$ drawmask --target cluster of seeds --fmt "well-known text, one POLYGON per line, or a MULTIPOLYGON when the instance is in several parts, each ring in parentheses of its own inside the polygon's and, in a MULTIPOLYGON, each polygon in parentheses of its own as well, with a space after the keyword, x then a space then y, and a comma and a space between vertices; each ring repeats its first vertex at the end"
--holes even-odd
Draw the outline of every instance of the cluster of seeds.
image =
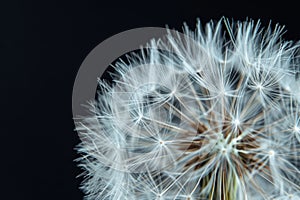
POLYGON ((143 200, 162 199, 171 200, 198 200, 202 199, 219 200, 300 199, 300 82, 298 78, 300 71, 299 60, 297 56, 299 45, 281 40, 282 28, 276 25, 272 31, 269 27, 265 32, 254 21, 236 23, 232 25, 226 20, 215 23, 206 24, 205 31, 199 22, 196 31, 191 33, 185 25, 183 38, 178 35, 168 35, 167 42, 152 41, 148 47, 135 54, 130 54, 127 61, 121 60, 115 63, 111 84, 103 80, 99 81, 99 91, 95 102, 91 104, 92 117, 88 117, 76 127, 83 142, 78 147, 80 165, 84 170, 85 181, 82 186, 87 199, 130 200, 138 199, 143 200), (225 23, 226 30, 223 34, 221 29, 225 23))

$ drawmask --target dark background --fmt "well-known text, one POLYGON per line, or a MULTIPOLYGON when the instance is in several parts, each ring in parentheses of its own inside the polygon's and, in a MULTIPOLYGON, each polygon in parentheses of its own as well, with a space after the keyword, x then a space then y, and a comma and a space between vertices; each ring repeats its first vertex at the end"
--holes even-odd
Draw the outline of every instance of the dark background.
POLYGON ((268 24, 270 18, 275 23, 285 24, 288 31, 284 37, 289 40, 300 40, 300 33, 298 5, 282 1, 268 3, 248 1, 242 1, 235 3, 208 1, 156 1, 82 1, 59 1, 7 0, 0 3, 0 58, 1 121, 0 132, 1 136, 0 145, 1 154, 0 159, 1 172, 0 179, 0 199, 25 200, 69 199, 73 200, 82 199, 83 195, 78 187, 82 179, 76 177, 80 172, 73 161, 76 157, 76 153, 73 149, 79 140, 74 129, 71 107, 71 99, 73 83, 77 72, 83 60, 94 47, 110 36, 129 29, 147 26, 163 27, 167 24, 172 28, 181 29, 182 23, 186 22, 194 29, 197 16, 205 23, 212 19, 217 20, 224 16, 238 20, 243 20, 247 17, 255 19, 261 18, 264 26, 268 24))

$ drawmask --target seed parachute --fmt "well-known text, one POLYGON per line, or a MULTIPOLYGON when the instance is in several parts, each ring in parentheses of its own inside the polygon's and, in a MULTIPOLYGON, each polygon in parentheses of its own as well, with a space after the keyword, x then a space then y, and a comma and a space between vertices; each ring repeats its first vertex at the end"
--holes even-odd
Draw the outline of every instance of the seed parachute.
POLYGON ((243 200, 300 199, 300 80, 299 43, 282 40, 284 29, 278 25, 262 28, 260 23, 250 20, 243 22, 230 22, 225 18, 216 23, 210 22, 204 26, 198 21, 195 31, 191 31, 185 24, 183 37, 169 33, 166 41, 158 40, 149 41, 148 45, 137 52, 128 54, 126 59, 121 59, 113 64, 112 81, 99 80, 99 89, 96 99, 89 105, 92 115, 76 125, 82 141, 76 148, 80 156, 77 160, 83 171, 84 180, 81 187, 86 195, 85 199, 98 200, 212 200, 243 200))

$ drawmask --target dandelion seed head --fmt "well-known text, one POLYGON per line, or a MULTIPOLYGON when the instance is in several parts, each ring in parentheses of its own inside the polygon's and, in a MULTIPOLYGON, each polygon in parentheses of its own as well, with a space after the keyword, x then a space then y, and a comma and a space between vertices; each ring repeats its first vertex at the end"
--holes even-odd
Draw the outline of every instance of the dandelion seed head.
POLYGON ((225 18, 216 23, 210 22, 203 28, 199 20, 196 30, 192 32, 185 24, 183 37, 169 33, 166 41, 150 41, 148 46, 137 53, 128 54, 126 62, 122 60, 114 63, 113 79, 111 85, 99 80, 100 92, 92 106, 92 111, 96 117, 85 118, 83 123, 77 125, 77 130, 83 139, 78 148, 80 166, 84 169, 82 189, 87 194, 86 199, 131 200, 164 199, 168 200, 175 199, 183 200, 200 199, 220 200, 277 199, 298 199, 300 191, 300 137, 299 118, 300 114, 299 87, 299 58, 295 56, 300 44, 282 40, 283 29, 279 25, 263 30, 258 22, 251 21, 230 23, 225 18))

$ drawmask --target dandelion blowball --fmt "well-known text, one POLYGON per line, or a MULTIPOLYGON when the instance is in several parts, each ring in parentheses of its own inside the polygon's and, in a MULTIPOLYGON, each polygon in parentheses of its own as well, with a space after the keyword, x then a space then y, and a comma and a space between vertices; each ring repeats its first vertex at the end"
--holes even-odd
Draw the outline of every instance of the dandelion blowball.
POLYGON ((277 25, 272 28, 261 28, 259 22, 250 21, 230 23, 226 20, 221 20, 215 24, 211 22, 203 27, 199 22, 194 32, 184 25, 184 38, 170 33, 166 41, 154 40, 138 53, 128 55, 126 61, 120 60, 113 65, 112 84, 99 80, 99 91, 95 102, 90 105, 96 117, 83 119, 85 123, 77 124, 77 130, 81 132, 82 143, 78 147, 80 165, 84 170, 84 180, 82 187, 87 199, 108 200, 198 200, 202 199, 219 200, 300 199, 300 68, 298 54, 299 44, 281 39, 283 28, 277 25))

